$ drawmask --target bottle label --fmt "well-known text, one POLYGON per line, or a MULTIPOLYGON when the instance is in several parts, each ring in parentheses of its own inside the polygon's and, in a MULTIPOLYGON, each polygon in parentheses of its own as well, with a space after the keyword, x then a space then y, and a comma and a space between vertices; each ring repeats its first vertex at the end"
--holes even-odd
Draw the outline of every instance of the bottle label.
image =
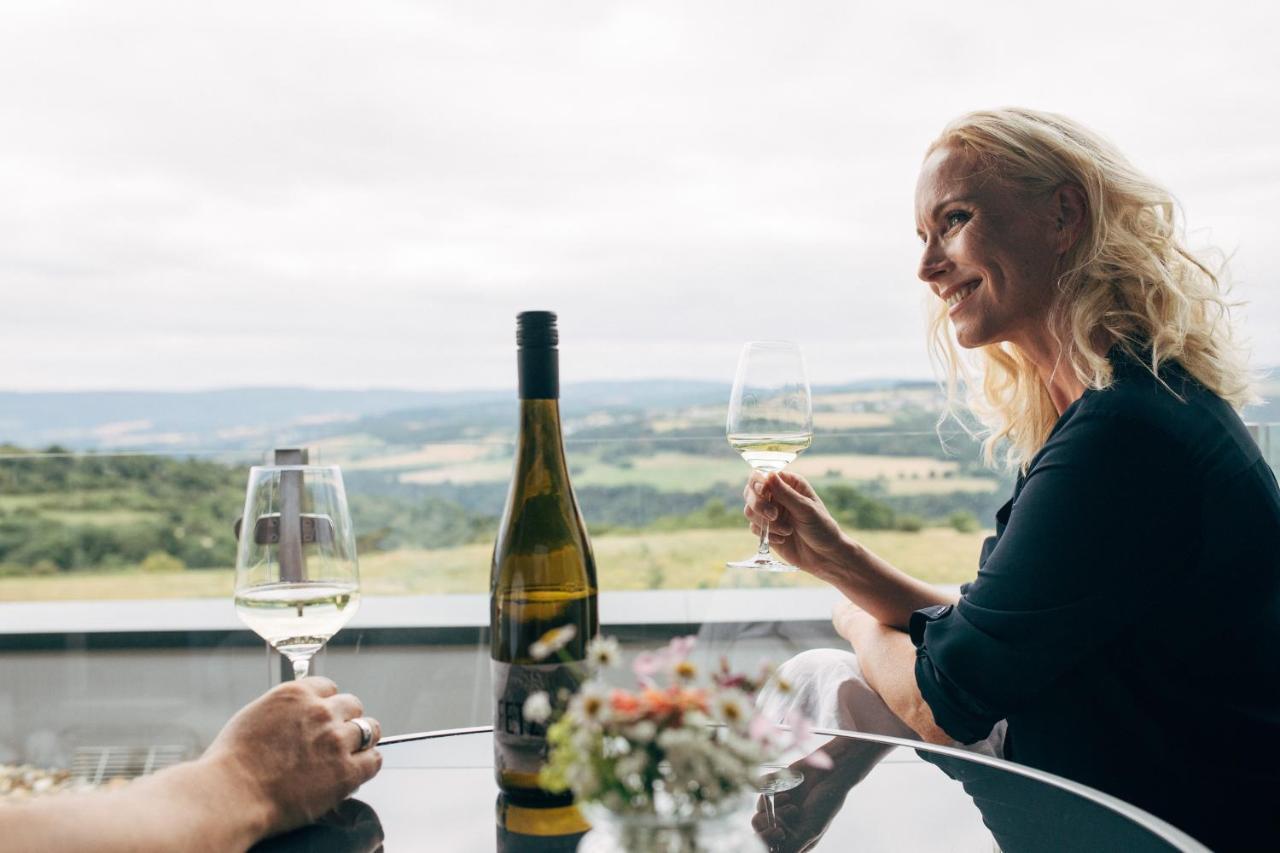
POLYGON ((582 679, 580 664, 564 663, 521 665, 491 660, 491 668, 495 699, 494 725, 495 758, 497 771, 524 774, 536 774, 545 762, 547 753, 546 738, 547 723, 538 723, 524 719, 524 705, 529 696, 540 691, 547 693, 553 708, 564 707, 561 692, 566 691, 565 696, 576 691, 582 679))

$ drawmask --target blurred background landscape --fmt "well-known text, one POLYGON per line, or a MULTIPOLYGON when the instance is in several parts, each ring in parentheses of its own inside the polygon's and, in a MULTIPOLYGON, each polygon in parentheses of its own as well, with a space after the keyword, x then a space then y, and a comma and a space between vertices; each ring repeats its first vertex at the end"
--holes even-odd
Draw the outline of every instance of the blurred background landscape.
MULTIPOLYGON (((8 442, 0 451, 0 599, 194 597, 227 595, 235 547, 230 523, 240 512, 247 465, 261 461, 263 441, 277 440, 310 448, 313 461, 343 465, 357 528, 365 588, 371 594, 476 593, 487 590, 488 557, 511 473, 516 406, 511 392, 337 392, 257 389, 187 394, 4 394, 8 442)), ((724 583, 724 559, 749 551, 752 542, 741 514, 741 489, 749 470, 722 437, 727 386, 704 382, 654 381, 571 385, 562 394, 566 441, 574 487, 595 542, 603 587, 611 589, 710 588, 724 583)), ((932 382, 867 381, 815 389, 816 443, 792 467, 812 480, 834 513, 878 551, 940 582, 963 581, 996 507, 1007 498, 1008 482, 979 464, 977 444, 953 423, 937 428, 942 398, 932 382)), ((736 583, 798 583, 804 579, 750 573, 736 583)))
MULTIPOLYGON (((263 446, 306 446, 314 462, 342 465, 351 500, 367 594, 484 593, 488 583, 489 554, 511 474, 516 405, 511 392, 482 391, 431 393, 248 389, 197 393, 5 394, 0 469, 0 600, 226 596, 236 549, 231 523, 240 513, 248 465, 263 462, 263 446)), ((652 381, 569 385, 563 392, 564 427, 573 483, 594 541, 604 589, 703 589, 727 585, 804 584, 805 577, 731 572, 722 563, 753 546, 741 512, 741 491, 748 469, 722 436, 727 387, 708 382, 652 381)), ((792 467, 813 482, 834 514, 875 550, 898 565, 935 582, 958 583, 973 577, 980 541, 1012 487, 1009 478, 980 464, 978 443, 952 420, 938 424, 944 400, 933 382, 882 380, 814 388, 816 442, 792 467)), ((1255 421, 1280 420, 1275 404, 1259 404, 1246 414, 1255 421)), ((1269 378, 1260 390, 1275 394, 1269 378)))

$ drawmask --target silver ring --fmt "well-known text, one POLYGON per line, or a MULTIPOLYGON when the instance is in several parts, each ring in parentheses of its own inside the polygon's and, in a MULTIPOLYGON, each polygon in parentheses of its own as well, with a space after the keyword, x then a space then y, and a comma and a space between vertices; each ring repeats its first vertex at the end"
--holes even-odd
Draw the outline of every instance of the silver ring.
POLYGON ((370 722, 364 717, 356 717, 349 721, 354 724, 360 729, 361 735, 361 740, 356 750, 357 752, 369 749, 374 744, 374 729, 370 722))

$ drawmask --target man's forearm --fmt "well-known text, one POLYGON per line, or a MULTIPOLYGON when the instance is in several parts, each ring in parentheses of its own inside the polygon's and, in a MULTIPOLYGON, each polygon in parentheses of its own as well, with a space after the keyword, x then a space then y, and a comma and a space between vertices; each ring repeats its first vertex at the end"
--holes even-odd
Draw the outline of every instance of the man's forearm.
POLYGON ((264 805, 253 800, 252 793, 240 790, 216 765, 204 759, 175 767, 135 781, 120 790, 54 795, 18 806, 0 806, 0 851, 42 851, 52 853, 92 850, 101 853, 158 853, 172 851, 241 851, 252 845, 269 825, 264 805))

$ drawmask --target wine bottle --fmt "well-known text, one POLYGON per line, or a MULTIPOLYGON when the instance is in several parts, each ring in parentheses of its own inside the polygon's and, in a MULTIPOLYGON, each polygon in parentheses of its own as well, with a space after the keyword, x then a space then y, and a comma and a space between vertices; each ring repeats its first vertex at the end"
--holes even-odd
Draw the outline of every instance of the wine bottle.
POLYGON ((574 691, 583 676, 587 644, 598 631, 596 570, 590 542, 568 478, 559 414, 558 335, 554 313, 530 310, 519 315, 517 328, 520 416, 513 477, 493 553, 490 604, 491 664, 495 697, 494 726, 495 772, 499 787, 514 803, 547 807, 571 802, 571 795, 543 792, 536 777, 546 757, 546 724, 524 718, 524 703, 532 693, 545 690, 554 704, 564 691, 574 691), (552 632, 561 639, 572 633, 568 642, 549 656, 536 657, 534 644, 556 645, 545 639, 552 632), (571 626, 572 632, 555 630, 571 626))
POLYGON ((499 794, 495 808, 497 853, 574 853, 590 826, 574 805, 534 808, 524 807, 512 802, 505 794, 499 794))

